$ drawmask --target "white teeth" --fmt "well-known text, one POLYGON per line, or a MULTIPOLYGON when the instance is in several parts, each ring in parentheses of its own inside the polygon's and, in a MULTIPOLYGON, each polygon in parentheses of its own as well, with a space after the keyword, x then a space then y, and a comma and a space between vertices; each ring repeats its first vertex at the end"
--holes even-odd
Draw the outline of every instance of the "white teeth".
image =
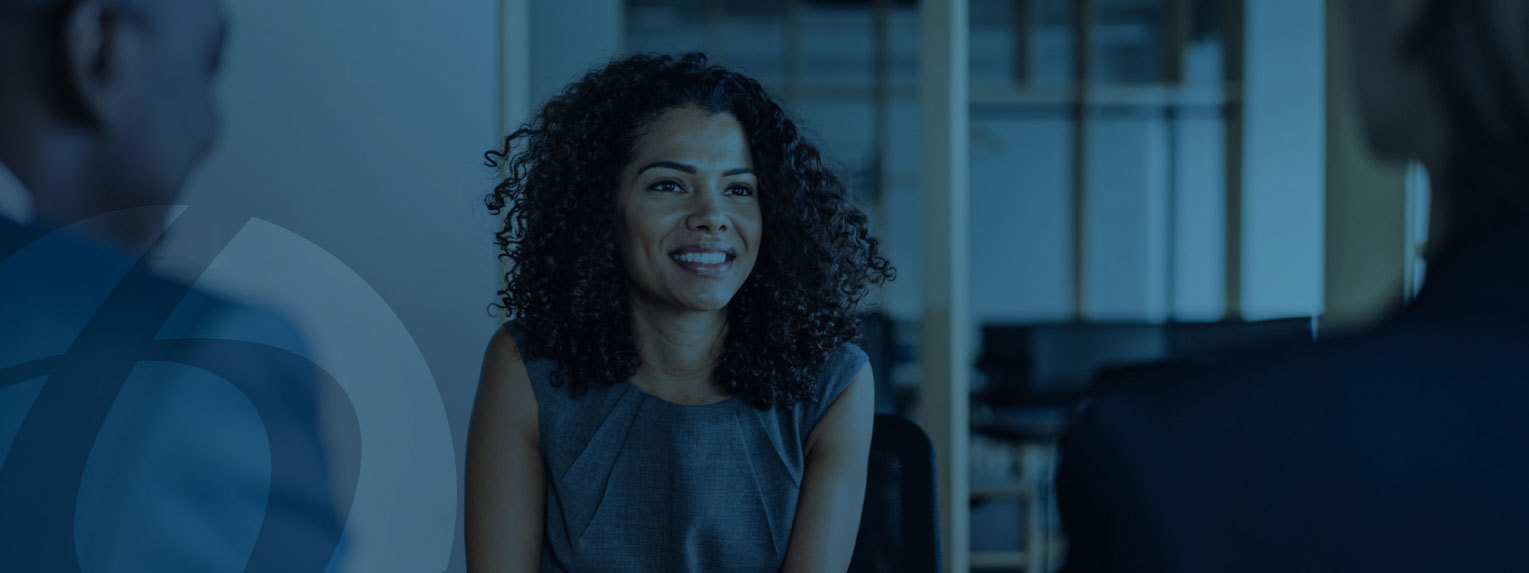
POLYGON ((696 252, 677 254, 671 256, 676 260, 682 262, 696 264, 720 264, 725 262, 727 256, 724 252, 708 251, 706 252, 696 252))

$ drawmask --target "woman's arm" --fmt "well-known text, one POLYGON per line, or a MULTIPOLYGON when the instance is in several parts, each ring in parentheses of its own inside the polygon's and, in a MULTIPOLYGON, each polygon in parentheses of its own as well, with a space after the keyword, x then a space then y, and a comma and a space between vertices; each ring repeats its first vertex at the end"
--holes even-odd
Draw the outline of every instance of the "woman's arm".
POLYGON ((786 572, 847 571, 851 560, 863 505, 874 412, 874 384, 870 367, 866 364, 823 415, 809 435, 804 451, 806 462, 796 515, 782 570, 786 572))
POLYGON ((545 481, 539 448, 538 409, 526 369, 512 338, 502 328, 491 340, 485 355, 470 423, 466 462, 465 539, 468 568, 472 573, 537 571, 540 567, 545 505, 545 481))

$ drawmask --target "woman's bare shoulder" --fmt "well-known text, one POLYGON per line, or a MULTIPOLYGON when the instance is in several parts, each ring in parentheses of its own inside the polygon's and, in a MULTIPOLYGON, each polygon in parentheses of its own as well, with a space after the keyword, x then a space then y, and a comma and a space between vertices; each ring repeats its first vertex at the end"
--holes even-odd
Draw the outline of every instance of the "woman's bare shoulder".
POLYGON ((537 401, 525 362, 515 338, 507 328, 499 328, 491 337, 485 350, 474 412, 492 411, 513 421, 514 425, 528 432, 535 432, 538 415, 537 401))

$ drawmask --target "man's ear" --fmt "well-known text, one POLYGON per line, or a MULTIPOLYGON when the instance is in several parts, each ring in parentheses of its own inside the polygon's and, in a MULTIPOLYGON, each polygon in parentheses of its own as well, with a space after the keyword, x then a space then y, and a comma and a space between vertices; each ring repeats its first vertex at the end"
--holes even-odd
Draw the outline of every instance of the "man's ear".
POLYGON ((110 0, 83 0, 71 4, 63 16, 63 27, 60 64, 64 67, 61 75, 63 96, 77 104, 81 119, 94 126, 99 126, 113 121, 124 107, 122 100, 129 65, 124 38, 126 20, 120 8, 110 0))

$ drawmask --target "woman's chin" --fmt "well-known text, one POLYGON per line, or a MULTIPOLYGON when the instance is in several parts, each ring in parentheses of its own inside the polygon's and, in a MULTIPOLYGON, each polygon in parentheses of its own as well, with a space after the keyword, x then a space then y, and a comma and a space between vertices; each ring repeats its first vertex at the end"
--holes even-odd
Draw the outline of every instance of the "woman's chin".
POLYGON ((724 309, 729 304, 734 293, 729 292, 727 293, 697 293, 687 297, 681 301, 681 307, 692 311, 702 312, 707 311, 718 311, 724 309))

